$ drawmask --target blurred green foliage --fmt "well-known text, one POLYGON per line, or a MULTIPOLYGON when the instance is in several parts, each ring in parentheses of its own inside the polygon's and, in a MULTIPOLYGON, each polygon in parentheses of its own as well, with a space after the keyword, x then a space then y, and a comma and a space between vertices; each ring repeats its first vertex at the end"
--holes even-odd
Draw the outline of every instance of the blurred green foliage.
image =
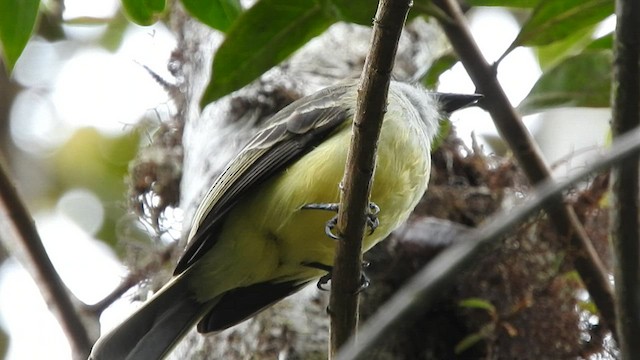
POLYGON ((0 359, 5 359, 7 354, 10 341, 10 339, 8 335, 5 331, 5 330, 0 327, 0 359))
POLYGON ((527 20, 523 25, 517 37, 506 51, 505 55, 518 46, 537 46, 548 45, 571 36, 602 21, 614 12, 614 2, 610 0, 541 0, 536 6, 527 20))
POLYGON ((126 187, 125 181, 128 171, 128 165, 137 152, 140 140, 137 132, 131 132, 114 137, 104 135, 94 128, 81 128, 56 152, 52 160, 54 178, 57 182, 54 196, 58 197, 70 189, 83 188, 91 191, 101 200, 105 211, 105 218, 102 227, 96 236, 110 245, 113 249, 117 243, 116 230, 116 223, 123 218, 127 212, 125 201, 126 187))
POLYGON ((589 50, 568 58, 544 73, 518 107, 519 111, 523 114, 530 114, 545 109, 557 107, 608 107, 610 102, 611 82, 611 72, 613 57, 612 51, 597 51, 589 50))
POLYGON ((187 11, 194 17, 205 24, 214 29, 226 32, 229 28, 242 12, 242 7, 239 0, 211 0, 207 1, 195 0, 182 0, 182 3, 187 11))
MULTIPOLYGON (((366 25, 371 23, 375 13, 375 2, 366 0, 351 1, 345 0, 260 0, 248 9, 242 9, 239 0, 221 0, 205 1, 181 0, 191 15, 213 28, 226 33, 225 39, 215 55, 212 67, 212 75, 201 104, 204 105, 238 89, 256 79, 265 72, 287 58, 312 38, 318 35, 335 22, 342 21, 366 25)), ((609 88, 600 83, 608 80, 603 71, 609 65, 606 54, 581 54, 591 42, 596 26, 613 14, 614 0, 467 0, 468 6, 486 6, 503 7, 529 13, 519 33, 500 59, 504 58, 517 47, 528 46, 536 49, 544 73, 521 107, 527 114, 558 106, 576 106, 599 107, 608 106, 609 88), (584 70, 585 62, 589 62, 597 71, 597 77, 587 77, 599 85, 584 87, 585 79, 575 75, 584 70), (551 81, 551 77, 562 80, 551 81)), ((4 62, 10 70, 27 42, 37 17, 38 0, 6 0, 0 3, 0 38, 2 42, 4 62)), ((131 20, 141 25, 148 25, 162 18, 166 11, 166 0, 122 0, 123 7, 131 20)), ((457 63, 456 58, 449 54, 433 63, 425 81, 430 86, 437 84, 437 77, 457 63)), ((412 16, 438 16, 426 11, 431 8, 428 0, 417 0, 412 16)), ((606 53, 609 49, 599 49, 606 53)))
POLYGON ((165 10, 166 4, 165 0, 122 0, 122 4, 127 14, 131 19, 133 21, 141 25, 150 25, 156 22, 165 10))

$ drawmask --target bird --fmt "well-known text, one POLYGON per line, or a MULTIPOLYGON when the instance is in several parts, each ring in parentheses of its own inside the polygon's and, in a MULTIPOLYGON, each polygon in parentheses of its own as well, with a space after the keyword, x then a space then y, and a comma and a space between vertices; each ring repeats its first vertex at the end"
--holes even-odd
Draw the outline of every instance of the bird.
MULTIPOLYGON (((291 103, 268 120, 211 185, 195 213, 188 237, 188 244, 177 264, 172 278, 136 312, 96 342, 89 358, 95 360, 129 359, 162 359, 194 325, 201 334, 219 332, 243 321, 327 274, 331 270, 337 241, 326 234, 332 213, 322 209, 322 204, 336 204, 339 199, 339 184, 342 180, 351 136, 351 125, 355 110, 358 84, 356 80, 347 80, 328 87, 291 103)), ((453 111, 475 103, 481 96, 430 92, 418 86, 391 80, 379 140, 370 200, 379 211, 375 216, 376 230, 364 233, 363 252, 386 237, 406 220, 427 189, 430 171, 432 141, 437 136, 440 121, 453 111)))

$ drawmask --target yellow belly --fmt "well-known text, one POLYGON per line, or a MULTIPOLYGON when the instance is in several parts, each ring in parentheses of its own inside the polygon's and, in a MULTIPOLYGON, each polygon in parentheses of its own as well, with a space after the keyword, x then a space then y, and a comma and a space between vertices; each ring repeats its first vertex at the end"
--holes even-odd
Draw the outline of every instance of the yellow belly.
MULTIPOLYGON (((324 230, 326 222, 336 214, 328 211, 301 209, 304 205, 312 203, 336 203, 339 199, 338 185, 342 179, 351 132, 346 128, 324 142, 288 168, 280 175, 265 183, 238 203, 228 215, 216 245, 198 261, 191 276, 199 277, 194 283, 211 285, 194 289, 201 300, 210 299, 230 289, 266 281, 309 280, 324 274, 322 271, 304 266, 305 262, 332 265, 336 241, 327 237, 324 230)), ((398 132, 391 128, 399 124, 384 122, 378 152, 378 161, 374 178, 371 198, 381 209, 379 216, 380 225, 374 233, 365 237, 363 245, 365 252, 405 221, 425 191, 429 175, 430 159, 425 153, 426 144, 420 142, 422 134, 410 133, 419 129, 398 132)))

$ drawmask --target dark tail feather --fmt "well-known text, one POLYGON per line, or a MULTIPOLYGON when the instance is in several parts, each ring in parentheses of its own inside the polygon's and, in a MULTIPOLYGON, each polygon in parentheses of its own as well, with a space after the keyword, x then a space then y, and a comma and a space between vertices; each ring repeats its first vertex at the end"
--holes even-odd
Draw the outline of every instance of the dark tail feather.
POLYGON ((274 283, 266 282, 232 290, 224 294, 212 305, 211 309, 202 319, 198 324, 198 331, 201 333, 218 332, 235 325, 255 315, 266 308, 306 286, 310 282, 288 281, 289 282, 274 283))
POLYGON ((188 288, 186 279, 178 278, 155 296, 141 308, 111 332, 101 337, 94 346, 89 360, 148 360, 159 359, 168 353, 171 349, 202 316, 215 304, 215 299, 207 305, 197 302, 188 288))

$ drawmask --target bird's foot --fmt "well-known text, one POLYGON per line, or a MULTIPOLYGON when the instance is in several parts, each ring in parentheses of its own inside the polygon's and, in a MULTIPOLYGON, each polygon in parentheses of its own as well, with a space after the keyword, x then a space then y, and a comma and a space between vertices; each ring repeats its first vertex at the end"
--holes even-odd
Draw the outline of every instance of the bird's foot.
MULTIPOLYGON (((369 229, 369 236, 376 230, 379 225, 379 221, 378 214, 380 213, 380 209, 374 202, 370 202, 367 209, 367 226, 369 229)), ((339 203, 311 203, 303 206, 302 209, 319 210, 338 212, 339 208, 339 203)), ((325 234, 329 237, 335 240, 341 239, 340 235, 335 235, 333 231, 337 225, 338 220, 338 216, 336 215, 325 224, 325 234)))
MULTIPOLYGON (((328 284, 332 277, 332 273, 333 267, 323 264, 315 262, 309 263, 302 263, 303 266, 309 267, 321 270, 327 271, 327 274, 320 277, 316 285, 319 290, 325 291, 329 291, 329 289, 325 287, 328 284)), ((356 292, 359 293, 364 290, 370 286, 371 282, 367 275, 361 269, 360 285, 356 292)), ((367 268, 370 264, 367 262, 362 262, 362 269, 367 268)))

